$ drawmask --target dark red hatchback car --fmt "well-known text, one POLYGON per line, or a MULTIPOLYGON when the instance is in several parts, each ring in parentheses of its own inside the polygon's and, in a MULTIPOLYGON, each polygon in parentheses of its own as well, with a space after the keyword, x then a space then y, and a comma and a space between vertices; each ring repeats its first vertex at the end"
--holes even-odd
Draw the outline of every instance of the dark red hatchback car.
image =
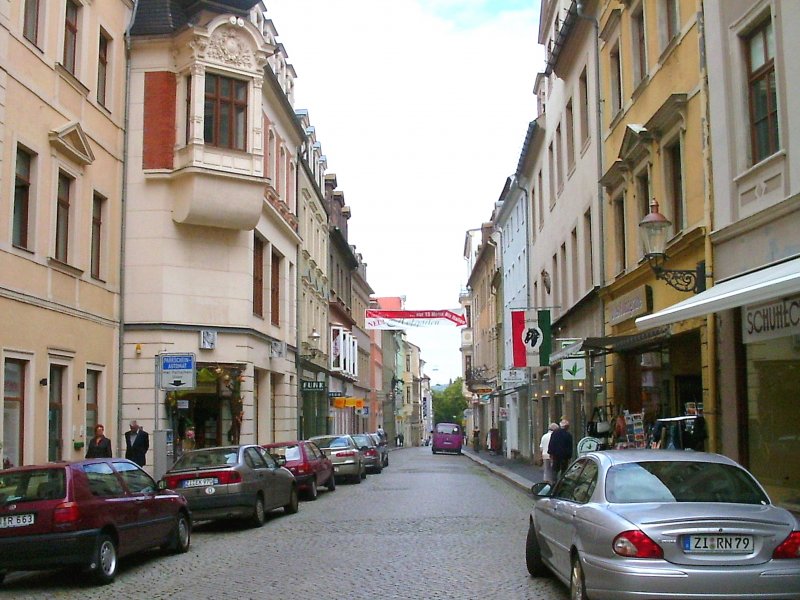
POLYGON ((318 486, 325 486, 329 492, 335 490, 335 484, 333 464, 327 456, 311 441, 290 441, 267 444, 262 446, 281 464, 294 475, 298 485, 298 489, 310 500, 315 500, 318 495, 318 486))
POLYGON ((162 547, 176 553, 186 552, 190 546, 191 520, 186 501, 182 496, 168 489, 159 489, 154 480, 135 463, 122 459, 91 459, 81 461, 19 467, 0 471, 0 584, 8 571, 45 569, 73 565, 81 566, 100 584, 110 583, 116 575, 118 558, 152 547, 162 547))

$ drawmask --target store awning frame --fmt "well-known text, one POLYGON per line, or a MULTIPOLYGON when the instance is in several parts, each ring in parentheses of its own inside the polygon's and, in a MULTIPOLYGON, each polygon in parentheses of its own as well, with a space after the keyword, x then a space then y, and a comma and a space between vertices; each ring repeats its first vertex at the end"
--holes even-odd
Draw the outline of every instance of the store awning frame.
POLYGON ((703 292, 655 313, 637 318, 636 325, 642 331, 671 324, 725 310, 768 301, 800 293, 800 257, 794 257, 778 263, 720 282, 703 292))
POLYGON ((593 355, 602 355, 617 352, 622 352, 647 346, 659 345, 668 339, 671 335, 671 329, 668 325, 633 334, 614 336, 589 337, 551 354, 550 359, 550 366, 556 365, 562 360, 582 352, 588 352, 593 355))

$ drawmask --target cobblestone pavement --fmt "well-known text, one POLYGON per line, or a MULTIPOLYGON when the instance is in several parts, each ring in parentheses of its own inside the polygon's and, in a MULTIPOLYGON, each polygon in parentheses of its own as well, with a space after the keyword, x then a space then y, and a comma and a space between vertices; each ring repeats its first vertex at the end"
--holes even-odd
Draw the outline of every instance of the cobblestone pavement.
POLYGON ((79 598, 83 600, 117 598, 241 599, 379 599, 482 600, 489 598, 559 600, 569 597, 565 588, 554 579, 531 579, 525 569, 524 548, 531 497, 465 456, 432 455, 428 447, 393 450, 390 465, 381 475, 371 475, 360 485, 339 485, 333 494, 322 490, 317 501, 301 503, 299 514, 286 516, 276 512, 260 530, 231 523, 207 524, 196 528, 188 554, 167 557, 154 552, 122 560, 116 582, 107 587, 94 587, 69 570, 9 575, 0 593, 0 598, 79 598))

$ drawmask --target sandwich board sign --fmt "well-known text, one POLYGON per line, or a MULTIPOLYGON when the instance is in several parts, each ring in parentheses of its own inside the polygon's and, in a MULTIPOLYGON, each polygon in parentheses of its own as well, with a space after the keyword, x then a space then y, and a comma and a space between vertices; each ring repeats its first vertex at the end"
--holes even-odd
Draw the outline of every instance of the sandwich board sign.
POLYGON ((157 379, 159 384, 160 389, 169 391, 180 390, 193 390, 196 386, 196 362, 194 353, 165 353, 159 355, 159 371, 157 379))

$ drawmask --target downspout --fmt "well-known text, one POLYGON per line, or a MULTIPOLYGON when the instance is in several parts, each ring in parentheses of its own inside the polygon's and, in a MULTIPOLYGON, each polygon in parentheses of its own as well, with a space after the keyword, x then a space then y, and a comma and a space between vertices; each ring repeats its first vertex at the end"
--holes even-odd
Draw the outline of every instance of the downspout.
MULTIPOLYGON (((605 335, 605 305, 603 297, 599 292, 605 282, 605 253, 603 249, 605 245, 604 222, 604 190, 600 180, 603 174, 603 161, 602 128, 602 115, 599 48, 599 36, 600 26, 597 18, 584 14, 584 2, 580 0, 577 3, 577 14, 579 18, 589 21, 594 26, 594 59, 596 106, 596 125, 595 129, 596 143, 597 194, 599 243, 597 247, 601 248, 598 257, 600 276, 598 291, 601 318, 603 323, 600 335, 605 335)), ((589 369, 592 379, 592 390, 594 390, 593 369, 593 359, 590 353, 589 369)), ((605 372, 605 358, 603 358, 604 367, 605 372)))
MULTIPOLYGON (((122 408, 123 386, 124 351, 125 297, 125 267, 126 245, 126 212, 128 173, 128 148, 130 109, 131 54, 131 30, 135 22, 139 4, 139 0, 135 0, 130 21, 124 33, 126 65, 125 78, 125 95, 123 125, 123 161, 121 200, 120 246, 119 289, 119 319, 117 381, 117 420, 118 432, 123 431, 123 412, 122 408)), ((123 455, 121 446, 118 450, 118 455, 123 455)))
MULTIPOLYGON (((710 235, 713 230, 714 208, 712 147, 710 141, 710 117, 707 62, 705 51, 705 22, 702 2, 698 0, 698 11, 697 16, 700 65, 700 101, 703 148, 704 196, 704 224, 706 228, 704 239, 704 258, 706 266, 705 274, 707 278, 713 278, 713 247, 710 235)), ((723 451, 718 446, 718 431, 719 421, 718 417, 717 346, 717 323, 715 313, 706 315, 707 349, 708 362, 707 367, 708 392, 704 399, 704 414, 708 421, 706 429, 708 436, 707 450, 713 452, 723 451)))
MULTIPOLYGON (((300 292, 301 280, 300 258, 301 254, 300 247, 298 243, 296 255, 296 286, 295 290, 296 297, 295 301, 296 305, 296 362, 297 416, 296 427, 298 439, 307 439, 307 434, 305 424, 305 415, 302 415, 303 405, 301 378, 302 370, 301 359, 301 339, 300 335, 301 325, 301 296, 300 292)), ((297 156, 297 167, 295 170, 295 199, 297 203, 296 209, 298 218, 298 228, 301 221, 300 208, 301 204, 299 190, 299 177, 300 173, 302 156, 301 149, 298 147, 297 156)))

